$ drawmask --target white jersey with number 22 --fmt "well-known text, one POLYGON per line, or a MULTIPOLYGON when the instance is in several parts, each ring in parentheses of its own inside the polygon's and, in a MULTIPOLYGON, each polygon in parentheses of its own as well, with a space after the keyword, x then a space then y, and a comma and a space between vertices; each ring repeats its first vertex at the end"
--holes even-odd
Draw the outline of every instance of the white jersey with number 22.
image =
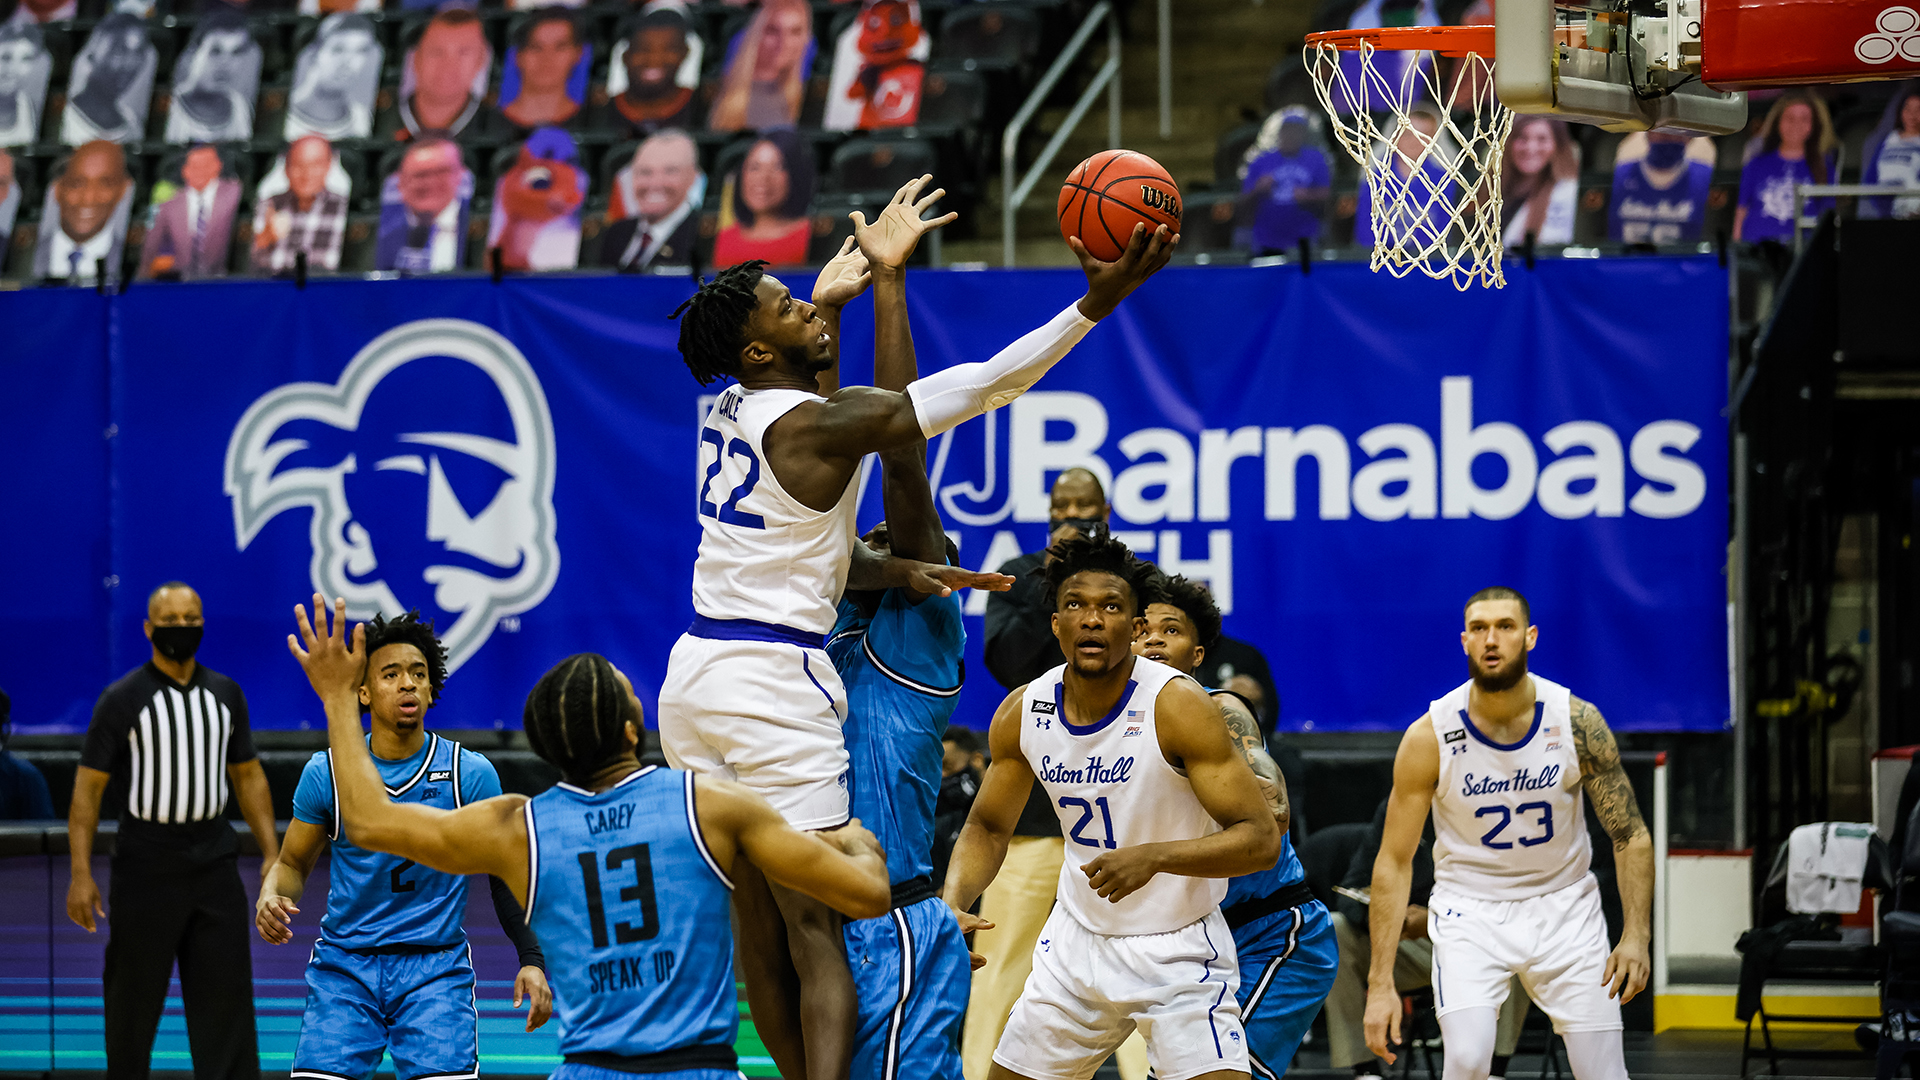
POLYGON ((702 532, 693 578, 692 597, 697 614, 714 619, 750 619, 824 635, 833 628, 838 601, 845 586, 855 533, 857 471, 831 510, 814 511, 783 490, 767 461, 763 441, 766 429, 792 409, 808 401, 824 401, 819 395, 795 389, 746 390, 735 384, 719 394, 700 431, 697 509, 702 532))
POLYGON ((1591 849, 1585 820, 1580 767, 1571 724, 1569 689, 1529 673, 1537 696, 1533 719, 1525 735, 1511 744, 1495 742, 1470 721, 1467 710, 1471 681, 1430 704, 1429 717, 1439 746, 1439 778, 1433 803, 1435 888, 1466 897, 1499 901, 1518 900, 1553 892, 1579 881, 1590 869, 1591 849))

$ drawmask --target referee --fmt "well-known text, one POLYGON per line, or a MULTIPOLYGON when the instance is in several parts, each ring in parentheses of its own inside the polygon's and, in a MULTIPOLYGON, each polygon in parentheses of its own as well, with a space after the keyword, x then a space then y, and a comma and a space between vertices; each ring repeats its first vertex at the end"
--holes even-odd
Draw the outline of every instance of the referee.
POLYGON ((77 773, 69 818, 72 876, 66 904, 71 920, 93 933, 96 913, 105 916, 90 860, 102 795, 112 773, 129 777, 129 792, 111 863, 111 926, 103 972, 108 1080, 145 1080, 172 969, 177 958, 195 1080, 256 1080, 259 1076, 250 956, 251 906, 237 871, 237 836, 224 817, 230 784, 261 848, 263 869, 275 863, 279 847, 267 782, 251 739, 245 698, 236 683, 194 661, 204 626, 201 600, 191 587, 174 580, 151 593, 144 629, 153 646, 151 660, 109 686, 97 701, 77 773))

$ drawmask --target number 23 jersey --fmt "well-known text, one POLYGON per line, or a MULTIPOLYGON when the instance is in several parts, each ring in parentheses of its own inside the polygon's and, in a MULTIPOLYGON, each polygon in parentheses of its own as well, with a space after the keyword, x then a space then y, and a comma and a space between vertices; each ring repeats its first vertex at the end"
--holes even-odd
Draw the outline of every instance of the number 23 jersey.
POLYGON ((858 470, 831 510, 815 511, 785 492, 773 473, 762 444, 768 428, 800 404, 826 399, 804 391, 787 389, 749 391, 733 384, 720 393, 703 423, 698 451, 697 511, 702 533, 693 577, 692 598, 697 613, 710 619, 750 619, 820 634, 830 633, 836 620, 836 606, 846 582, 854 534, 858 470))
POLYGON ((1471 681, 1430 704, 1429 715, 1439 748, 1439 777, 1433 804, 1436 888, 1468 897, 1500 901, 1524 899, 1556 891, 1585 878, 1591 865, 1591 848, 1585 820, 1580 768, 1571 725, 1569 689, 1529 673, 1537 697, 1532 722, 1520 740, 1506 744, 1495 741, 1473 724, 1466 713, 1471 681))

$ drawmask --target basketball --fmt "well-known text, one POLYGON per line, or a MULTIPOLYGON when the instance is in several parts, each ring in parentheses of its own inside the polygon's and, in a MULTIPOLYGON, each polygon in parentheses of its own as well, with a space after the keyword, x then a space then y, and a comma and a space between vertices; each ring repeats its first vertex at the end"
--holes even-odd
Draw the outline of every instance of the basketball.
POLYGON ((1180 230, 1181 203, 1177 186, 1162 165, 1144 154, 1124 149, 1113 149, 1094 154, 1071 171, 1059 195, 1058 216, 1063 238, 1078 236, 1093 257, 1109 263, 1121 257, 1136 223, 1144 223, 1150 232, 1163 223, 1176 233, 1180 230))

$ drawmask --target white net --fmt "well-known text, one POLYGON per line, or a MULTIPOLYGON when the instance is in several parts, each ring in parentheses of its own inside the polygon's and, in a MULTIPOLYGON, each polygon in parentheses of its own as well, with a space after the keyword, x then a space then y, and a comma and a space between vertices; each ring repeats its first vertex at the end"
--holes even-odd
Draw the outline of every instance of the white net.
POLYGON ((1503 287, 1500 166, 1514 116, 1494 94, 1493 61, 1471 51, 1456 59, 1395 49, 1379 49, 1366 39, 1343 49, 1325 40, 1308 42, 1304 59, 1338 140, 1365 174, 1355 221, 1356 243, 1372 238, 1371 268, 1402 277, 1415 270, 1464 290, 1473 285, 1503 287))

